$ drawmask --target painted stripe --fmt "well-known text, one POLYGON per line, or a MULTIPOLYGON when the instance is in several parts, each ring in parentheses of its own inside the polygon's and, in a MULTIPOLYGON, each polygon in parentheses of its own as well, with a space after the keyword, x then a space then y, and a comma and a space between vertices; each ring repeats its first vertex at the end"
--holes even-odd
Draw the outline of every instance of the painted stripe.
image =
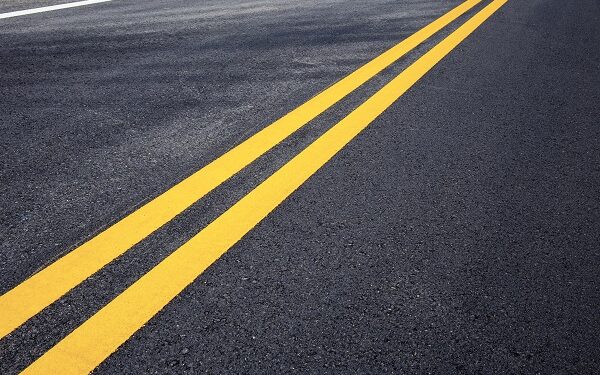
POLYGON ((46 374, 50 373, 73 374, 87 373, 95 368, 128 339, 205 270, 255 226, 363 130, 507 1, 495 0, 479 12, 419 59, 366 101, 219 217, 104 307, 26 369, 24 374, 46 374))
POLYGON ((463 3, 357 70, 234 148, 88 241, 40 271, 0 297, 0 338, 8 334, 90 276, 162 226, 256 159, 390 65, 461 15, 477 4, 481 0, 470 0, 463 3))
POLYGON ((5 13, 0 13, 0 19, 9 18, 27 15, 46 12, 64 9, 83 6, 112 1, 113 0, 84 0, 86 1, 81 1, 49 6, 36 8, 5 13))

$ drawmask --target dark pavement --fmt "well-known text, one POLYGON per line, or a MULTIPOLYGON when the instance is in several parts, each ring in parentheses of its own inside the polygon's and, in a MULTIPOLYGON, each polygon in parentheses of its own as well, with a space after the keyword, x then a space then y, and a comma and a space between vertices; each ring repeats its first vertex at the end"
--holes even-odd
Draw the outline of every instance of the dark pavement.
MULTIPOLYGON (((511 0, 371 125, 99 367, 96 373, 493 373, 594 374, 600 372, 600 7, 599 1, 511 0)), ((47 264, 187 176, 458 4, 454 1, 272 1, 117 1, 0 21, 0 291, 4 293, 47 264)), ((0 341, 0 374, 19 372, 163 259, 464 21, 463 17, 361 88, 16 331, 0 341)), ((28 0, 0 6, 2 12, 52 4, 28 0)))

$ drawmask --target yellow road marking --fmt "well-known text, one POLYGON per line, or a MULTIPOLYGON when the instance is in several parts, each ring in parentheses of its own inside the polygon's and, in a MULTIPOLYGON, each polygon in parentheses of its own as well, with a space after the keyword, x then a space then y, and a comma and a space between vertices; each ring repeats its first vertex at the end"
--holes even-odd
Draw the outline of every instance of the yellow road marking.
POLYGON ((508 0, 495 0, 475 15, 333 127, 187 242, 57 344, 25 370, 24 374, 75 374, 86 373, 94 369, 221 256, 290 195, 411 87, 443 58, 504 4, 508 0))
POLYGON ((0 297, 0 338, 7 335, 113 260, 171 220, 205 195, 238 172, 310 121, 333 105, 481 1, 482 0, 470 0, 463 3, 379 56, 234 148, 99 234, 40 271, 0 297))

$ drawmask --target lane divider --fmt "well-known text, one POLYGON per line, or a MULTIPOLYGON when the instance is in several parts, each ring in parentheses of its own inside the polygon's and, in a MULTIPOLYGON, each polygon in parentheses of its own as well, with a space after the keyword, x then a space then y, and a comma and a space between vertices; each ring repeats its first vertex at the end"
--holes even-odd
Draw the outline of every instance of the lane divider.
POLYGON ((0 297, 0 338, 7 335, 89 277, 161 227, 224 182, 346 96, 480 2, 482 0, 468 0, 453 9, 322 92, 182 181, 37 273, 0 297))
POLYGON ((61 4, 36 8, 23 10, 4 13, 0 13, 0 19, 10 18, 15 17, 33 14, 46 12, 64 9, 95 4, 100 3, 109 2, 113 0, 85 0, 81 1, 61 4))
POLYGON ((504 4, 508 0, 494 0, 406 69, 347 116, 330 129, 186 243, 179 248, 53 347, 25 370, 23 374, 83 374, 93 370, 199 276, 208 267, 252 229, 382 113, 504 4))

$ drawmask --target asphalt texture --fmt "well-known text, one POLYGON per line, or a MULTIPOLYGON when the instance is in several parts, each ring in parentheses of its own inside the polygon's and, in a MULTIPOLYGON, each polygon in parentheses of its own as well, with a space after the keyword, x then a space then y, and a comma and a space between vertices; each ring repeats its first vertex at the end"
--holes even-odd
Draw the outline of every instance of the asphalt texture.
MULTIPOLYGON (((597 0, 511 0, 390 108, 100 366, 95 373, 490 373, 599 374, 600 370, 600 4, 597 0)), ((110 2, 0 21, 0 292, 4 293, 37 271, 458 4, 454 1, 295 1, 242 1, 139 0, 110 2)), ((187 240, 459 25, 463 17, 354 93, 0 342, 0 374, 19 372, 187 240)), ((61 2, 26 0, 0 4, 0 13, 61 2)))

